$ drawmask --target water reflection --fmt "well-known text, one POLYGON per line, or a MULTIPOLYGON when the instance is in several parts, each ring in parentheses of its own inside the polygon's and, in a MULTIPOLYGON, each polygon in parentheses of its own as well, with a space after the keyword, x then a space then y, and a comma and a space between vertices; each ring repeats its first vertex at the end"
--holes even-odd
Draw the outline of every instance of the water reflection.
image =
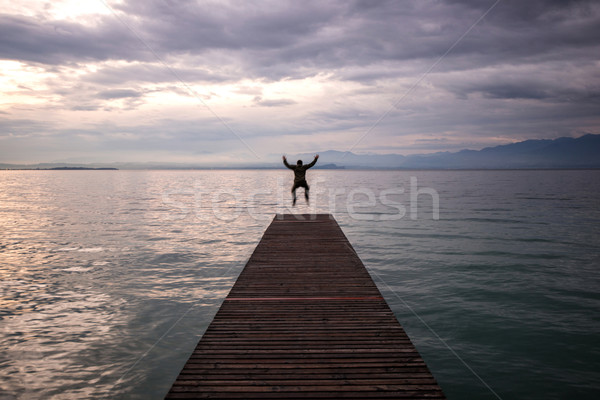
MULTIPOLYGON (((39 398, 60 394, 60 398, 104 397, 111 398, 143 392, 152 388, 153 370, 163 368, 177 372, 178 366, 172 366, 174 355, 178 361, 195 345, 196 335, 211 318, 259 236, 263 226, 255 222, 241 221, 232 224, 224 232, 221 225, 203 223, 194 218, 174 222, 167 219, 162 193, 173 181, 170 173, 108 173, 31 171, 13 171, 0 176, 1 193, 0 229, 3 233, 0 269, 0 299, 2 320, 0 335, 2 381, 0 389, 5 395, 23 398, 39 398), (135 370, 123 375, 191 305, 195 306, 161 345, 170 344, 170 349, 158 348, 135 370), (123 385, 114 385, 120 378, 123 385)), ((184 174, 176 186, 185 188, 191 177, 194 183, 199 177, 184 174)), ((165 377, 159 379, 161 390, 165 385, 165 377)))

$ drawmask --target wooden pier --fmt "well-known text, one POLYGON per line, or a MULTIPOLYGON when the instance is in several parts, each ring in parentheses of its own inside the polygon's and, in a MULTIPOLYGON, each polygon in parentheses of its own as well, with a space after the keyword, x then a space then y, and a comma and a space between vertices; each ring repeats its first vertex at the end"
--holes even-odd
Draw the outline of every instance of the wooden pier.
POLYGON ((299 398, 322 399, 353 398, 444 399, 444 395, 422 359, 381 295, 366 269, 332 216, 322 215, 277 215, 270 225, 239 277, 167 395, 168 399, 195 398, 280 399, 299 398))

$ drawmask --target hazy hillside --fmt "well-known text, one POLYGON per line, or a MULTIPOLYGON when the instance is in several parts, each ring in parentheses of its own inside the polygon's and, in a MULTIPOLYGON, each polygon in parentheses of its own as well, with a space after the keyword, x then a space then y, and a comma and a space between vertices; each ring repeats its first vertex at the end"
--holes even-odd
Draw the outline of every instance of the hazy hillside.
MULTIPOLYGON (((410 169, 423 168, 446 169, 470 169, 493 168, 505 169, 514 168, 600 168, 600 135, 589 134, 578 138, 561 138, 553 140, 529 140, 511 144, 485 148, 479 151, 471 150, 463 150, 455 153, 445 152, 423 155, 359 155, 347 152, 327 151, 320 153, 323 162, 332 163, 344 168, 405 168, 410 169)), ((299 158, 308 161, 312 158, 313 154, 290 155, 290 161, 299 158)))
MULTIPOLYGON (((462 150, 458 152, 443 152, 430 154, 405 156, 397 154, 378 155, 374 154, 360 154, 331 150, 320 152, 320 158, 317 168, 332 169, 336 168, 429 169, 508 169, 531 168, 600 168, 600 135, 588 134, 578 138, 561 138, 553 140, 532 140, 486 148, 479 150, 462 150)), ((195 169, 242 168, 283 168, 280 155, 272 155, 267 159, 257 162, 217 165, 204 162, 200 159, 195 163, 128 163, 80 164, 48 163, 28 165, 0 164, 0 169, 50 169, 60 167, 69 167, 73 169, 79 167, 133 169, 195 169)), ((289 161, 294 164, 298 158, 306 163, 312 161, 314 154, 287 154, 289 161)))

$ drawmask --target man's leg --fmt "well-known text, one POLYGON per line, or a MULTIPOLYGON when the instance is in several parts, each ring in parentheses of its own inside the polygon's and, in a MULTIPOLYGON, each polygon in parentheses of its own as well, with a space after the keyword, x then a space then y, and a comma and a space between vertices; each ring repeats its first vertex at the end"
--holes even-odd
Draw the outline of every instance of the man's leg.
POLYGON ((295 206, 297 198, 296 196, 296 192, 297 186, 295 185, 293 185, 292 190, 291 189, 293 200, 293 204, 291 205, 295 206))
POLYGON ((305 197, 307 204, 309 201, 309 192, 310 188, 309 188, 308 184, 306 184, 304 185, 305 191, 305 197))

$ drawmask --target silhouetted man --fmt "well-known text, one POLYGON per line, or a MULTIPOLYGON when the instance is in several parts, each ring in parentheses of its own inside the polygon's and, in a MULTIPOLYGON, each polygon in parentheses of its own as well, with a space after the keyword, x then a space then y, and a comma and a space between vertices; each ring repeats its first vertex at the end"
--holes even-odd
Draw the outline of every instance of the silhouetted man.
POLYGON ((310 168, 316 164, 319 155, 317 154, 312 162, 304 166, 302 160, 298 160, 296 165, 290 165, 287 161, 286 156, 282 156, 284 165, 288 168, 294 171, 294 182, 293 186, 291 190, 293 197, 293 206, 295 206, 297 198, 296 197, 296 189, 302 186, 305 190, 305 198, 308 204, 309 200, 309 187, 306 181, 306 170, 310 168))

